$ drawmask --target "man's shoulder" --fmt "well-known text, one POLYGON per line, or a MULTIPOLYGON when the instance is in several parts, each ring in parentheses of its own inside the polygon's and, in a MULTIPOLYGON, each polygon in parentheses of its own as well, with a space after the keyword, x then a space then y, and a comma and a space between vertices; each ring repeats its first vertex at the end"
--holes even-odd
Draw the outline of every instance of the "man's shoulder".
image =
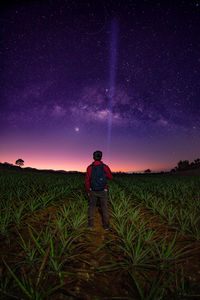
POLYGON ((91 164, 87 166, 87 170, 88 169, 92 167, 92 164, 91 164))

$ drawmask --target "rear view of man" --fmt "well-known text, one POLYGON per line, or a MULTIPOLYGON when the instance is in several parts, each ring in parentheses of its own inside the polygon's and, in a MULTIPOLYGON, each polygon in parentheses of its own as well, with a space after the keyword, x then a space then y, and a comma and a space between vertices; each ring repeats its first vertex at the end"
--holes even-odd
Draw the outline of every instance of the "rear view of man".
POLYGON ((90 199, 89 210, 89 219, 88 226, 92 228, 93 228, 94 224, 94 216, 96 205, 97 199, 99 198, 100 200, 103 218, 103 226, 105 230, 108 230, 110 227, 108 209, 107 205, 108 201, 108 193, 107 195, 108 188, 107 179, 113 180, 113 176, 108 166, 104 164, 101 160, 102 156, 102 152, 100 151, 95 151, 93 154, 94 162, 90 165, 87 168, 86 176, 85 177, 85 183, 87 192, 90 199))

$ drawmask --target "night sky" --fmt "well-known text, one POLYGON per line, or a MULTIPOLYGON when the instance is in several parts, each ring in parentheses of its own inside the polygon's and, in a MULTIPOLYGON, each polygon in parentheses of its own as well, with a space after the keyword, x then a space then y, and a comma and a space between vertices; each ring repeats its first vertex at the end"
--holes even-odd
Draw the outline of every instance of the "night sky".
POLYGON ((169 170, 177 165, 177 161, 186 159, 191 162, 200 156, 200 1, 187 0, 183 1, 131 1, 127 0, 75 1, 62 0, 50 1, 19 1, 1 1, 0 26, 0 161, 14 163, 19 157, 25 161, 25 166, 41 169, 70 170, 84 171, 92 161, 93 152, 100 149, 103 153, 102 161, 109 165, 112 171, 142 171, 149 168, 153 171, 169 170))

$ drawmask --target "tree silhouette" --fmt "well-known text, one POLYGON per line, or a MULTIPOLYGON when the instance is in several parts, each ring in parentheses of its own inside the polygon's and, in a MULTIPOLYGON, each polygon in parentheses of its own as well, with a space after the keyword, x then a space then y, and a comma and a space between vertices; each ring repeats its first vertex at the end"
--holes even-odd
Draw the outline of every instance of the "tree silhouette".
POLYGON ((143 172, 147 173, 151 173, 151 171, 152 170, 148 169, 143 172))
POLYGON ((177 164, 178 165, 174 168, 176 172, 177 171, 181 171, 188 170, 200 169, 200 158, 195 159, 193 162, 191 162, 190 164, 188 160, 182 160, 184 161, 180 160, 177 164))
POLYGON ((185 161, 180 160, 178 163, 178 169, 181 170, 186 170, 190 168, 190 165, 188 160, 183 160, 185 161))
POLYGON ((195 166, 200 167, 200 158, 198 158, 194 160, 194 162, 195 166))
POLYGON ((20 158, 21 159, 16 160, 15 164, 21 167, 22 166, 24 165, 24 161, 20 158))

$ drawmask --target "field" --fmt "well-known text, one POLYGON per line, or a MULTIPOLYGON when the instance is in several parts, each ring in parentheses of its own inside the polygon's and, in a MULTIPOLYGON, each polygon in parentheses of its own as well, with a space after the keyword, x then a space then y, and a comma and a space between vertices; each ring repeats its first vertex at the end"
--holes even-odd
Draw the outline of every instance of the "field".
POLYGON ((88 197, 85 190, 83 174, 64 174, 0 169, 0 178, 0 289, 1 299, 74 299, 89 300, 112 299, 142 299, 146 300, 155 299, 200 299, 200 188, 200 175, 125 175, 115 175, 113 181, 109 182, 109 207, 111 230, 106 232, 102 227, 101 210, 99 205, 96 209, 94 230, 90 231, 87 227, 88 205, 88 197))

